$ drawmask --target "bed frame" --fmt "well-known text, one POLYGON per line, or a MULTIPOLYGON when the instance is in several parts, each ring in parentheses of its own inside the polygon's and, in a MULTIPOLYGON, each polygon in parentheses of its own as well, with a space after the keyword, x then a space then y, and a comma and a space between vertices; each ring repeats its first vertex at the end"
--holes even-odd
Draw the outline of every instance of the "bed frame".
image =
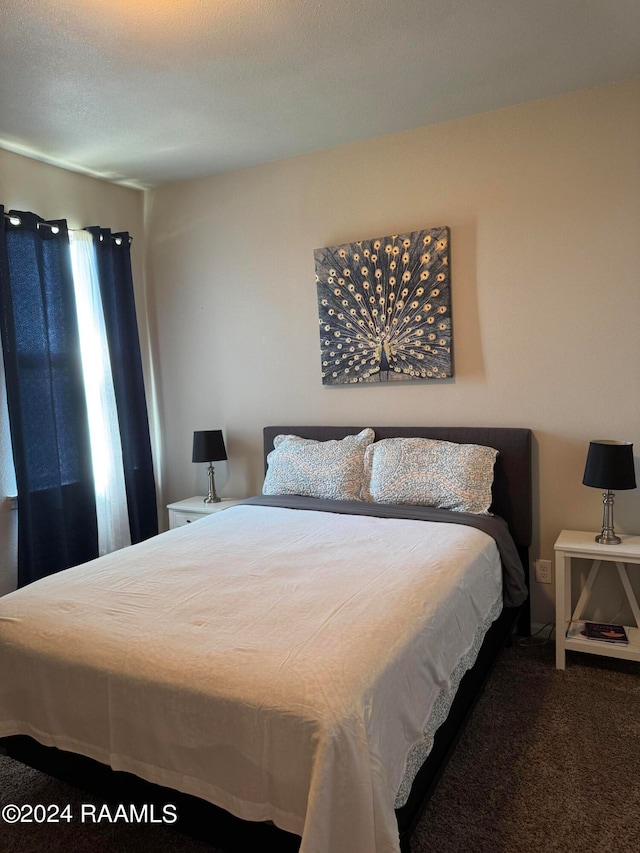
MULTIPOLYGON (((243 853, 248 849, 274 848, 281 853, 292 853, 299 848, 299 838, 268 824, 254 824, 243 821, 201 800, 156 786, 125 773, 114 771, 90 759, 40 745, 29 737, 18 736, 0 739, 0 749, 17 760, 113 801, 172 803, 177 804, 180 830, 201 838, 230 853, 243 853), (204 837, 200 826, 209 827, 204 837)), ((373 427, 377 440, 394 437, 419 437, 491 446, 499 451, 495 468, 492 511, 507 520, 525 570, 526 582, 529 587, 529 550, 532 534, 531 430, 517 428, 431 427, 373 427)), ((504 609, 487 634, 475 664, 462 680, 446 721, 437 731, 431 752, 415 778, 409 797, 404 806, 396 811, 402 853, 410 853, 410 837, 461 735, 465 725, 504 645, 509 642, 514 630, 523 635, 530 634, 530 612, 528 599, 521 607, 504 609)), ((317 440, 339 439, 358 432, 365 427, 275 426, 264 429, 264 463, 277 434, 293 434, 317 440)))

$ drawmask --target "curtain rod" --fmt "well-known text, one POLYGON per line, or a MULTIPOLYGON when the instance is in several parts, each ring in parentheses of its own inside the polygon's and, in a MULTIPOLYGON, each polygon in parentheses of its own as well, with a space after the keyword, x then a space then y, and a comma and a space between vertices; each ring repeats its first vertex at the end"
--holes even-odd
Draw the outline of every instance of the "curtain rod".
MULTIPOLYGON (((60 231, 59 226, 45 221, 37 222, 37 228, 46 227, 51 229, 52 233, 56 234, 60 231)), ((20 225, 21 221, 20 217, 14 214, 4 213, 4 218, 8 220, 13 225, 20 225)), ((122 237, 111 235, 113 240, 119 245, 123 242, 122 237)), ((86 229, 79 229, 67 228, 68 231, 74 231, 78 232, 86 229)), ((133 238, 129 235, 129 244, 132 244, 133 238)), ((103 236, 101 233, 100 239, 102 242, 103 236)))

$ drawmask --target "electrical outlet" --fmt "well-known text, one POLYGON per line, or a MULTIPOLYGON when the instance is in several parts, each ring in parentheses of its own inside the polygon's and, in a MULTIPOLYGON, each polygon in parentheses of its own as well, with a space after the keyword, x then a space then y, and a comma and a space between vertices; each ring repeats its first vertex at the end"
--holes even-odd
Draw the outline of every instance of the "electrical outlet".
POLYGON ((536 581, 540 583, 544 583, 548 584, 552 583, 552 564, 551 560, 538 559, 535 564, 536 576, 536 581))

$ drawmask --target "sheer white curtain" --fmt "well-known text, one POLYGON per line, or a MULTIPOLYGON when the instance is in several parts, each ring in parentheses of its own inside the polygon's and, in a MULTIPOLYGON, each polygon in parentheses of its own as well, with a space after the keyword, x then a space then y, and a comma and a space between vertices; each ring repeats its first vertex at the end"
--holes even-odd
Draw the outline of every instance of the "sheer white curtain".
POLYGON ((99 546, 100 556, 131 544, 118 418, 97 273, 97 262, 91 234, 81 231, 70 231, 69 235, 85 388, 86 393, 96 496, 99 546))

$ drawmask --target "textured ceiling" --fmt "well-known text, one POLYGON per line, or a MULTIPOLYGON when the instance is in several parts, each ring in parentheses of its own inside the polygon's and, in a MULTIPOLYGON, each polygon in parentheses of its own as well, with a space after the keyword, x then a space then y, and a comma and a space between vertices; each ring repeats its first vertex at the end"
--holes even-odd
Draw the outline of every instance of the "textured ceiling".
POLYGON ((298 0, 0 0, 0 146, 112 180, 147 186, 224 171, 608 83, 640 76, 640 0, 298 0))

